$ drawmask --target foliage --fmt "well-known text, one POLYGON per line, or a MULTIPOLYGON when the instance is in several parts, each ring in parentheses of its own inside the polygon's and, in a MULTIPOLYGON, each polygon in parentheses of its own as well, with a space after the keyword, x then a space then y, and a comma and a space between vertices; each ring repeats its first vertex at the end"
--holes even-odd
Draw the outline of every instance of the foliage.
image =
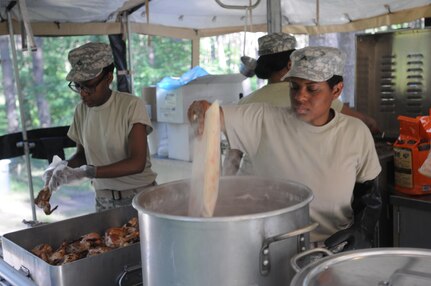
MULTIPOLYGON (((36 102, 36 94, 43 94, 49 104, 52 126, 61 126, 70 124, 73 116, 74 107, 79 101, 79 96, 67 88, 67 83, 64 79, 70 67, 66 57, 70 50, 89 41, 108 42, 108 36, 70 36, 68 37, 44 37, 40 48, 43 52, 43 85, 39 86, 34 84, 33 75, 32 52, 20 51, 20 39, 16 36, 19 74, 22 93, 24 97, 24 106, 27 129, 39 128, 40 124, 36 102)), ((191 67, 192 46, 190 40, 177 39, 157 36, 152 36, 133 34, 131 46, 133 64, 134 90, 138 96, 143 86, 154 86, 165 76, 179 77, 191 67)), ((226 74, 239 72, 240 57, 242 53, 242 33, 201 39, 200 65, 211 74, 226 74)), ((0 134, 5 134, 7 129, 7 117, 5 110, 2 84, 0 82, 0 134)), ((255 81, 252 85, 256 85, 255 81)))
POLYGON ((131 48, 132 47, 134 88, 136 94, 141 94, 138 92, 145 86, 152 86, 157 84, 164 76, 179 76, 190 69, 191 61, 191 41, 187 40, 175 39, 157 36, 137 35, 133 35, 131 48))

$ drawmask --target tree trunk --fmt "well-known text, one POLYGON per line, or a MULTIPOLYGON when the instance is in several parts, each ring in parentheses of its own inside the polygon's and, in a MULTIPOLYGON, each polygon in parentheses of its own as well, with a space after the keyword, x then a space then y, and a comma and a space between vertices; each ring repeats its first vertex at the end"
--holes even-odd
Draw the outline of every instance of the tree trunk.
POLYGON ((216 36, 217 46, 217 51, 219 63, 219 67, 223 70, 226 70, 227 66, 227 61, 224 49, 225 45, 224 40, 223 42, 224 37, 218 36, 216 36))
POLYGON ((148 37, 147 45, 146 47, 148 50, 148 62, 150 66, 154 66, 155 64, 155 60, 154 45, 152 44, 151 43, 149 39, 150 39, 150 36, 146 36, 148 37))
POLYGON ((10 133, 19 132, 19 124, 17 108, 16 101, 17 101, 15 89, 15 84, 12 61, 10 55, 9 41, 8 36, 0 36, 0 55, 2 71, 3 76, 2 80, 5 98, 5 106, 8 125, 7 131, 10 133))
POLYGON ((44 64, 43 57, 43 39, 40 37, 36 37, 35 40, 37 47, 37 51, 32 53, 32 58, 33 70, 32 70, 35 89, 36 90, 35 95, 40 125, 43 128, 51 126, 51 119, 49 106, 48 102, 45 97, 44 77, 44 73, 43 64, 44 64))

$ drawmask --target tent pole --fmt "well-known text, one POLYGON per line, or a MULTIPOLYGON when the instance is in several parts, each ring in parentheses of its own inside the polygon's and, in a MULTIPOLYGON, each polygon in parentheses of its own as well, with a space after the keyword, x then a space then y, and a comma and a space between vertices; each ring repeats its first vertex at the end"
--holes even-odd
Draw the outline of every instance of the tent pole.
POLYGON ((134 94, 134 86, 133 73, 134 71, 132 61, 132 39, 130 23, 129 17, 130 18, 128 14, 126 14, 127 32, 127 40, 128 58, 128 62, 130 81, 130 93, 133 94, 134 94))
POLYGON ((11 11, 7 10, 8 25, 12 55, 17 92, 19 104, 20 117, 21 121, 23 144, 25 159, 27 169, 28 183, 29 189, 33 223, 37 223, 36 213, 35 209, 33 187, 31 167, 29 145, 26 127, 25 122, 25 118, 23 98, 21 87, 19 79, 19 73, 18 69, 16 48, 13 29, 11 11))
POLYGON ((267 26, 268 34, 282 32, 281 2, 280 0, 268 0, 267 3, 267 26))
POLYGON ((24 37, 25 35, 26 40, 28 39, 30 43, 30 47, 31 51, 36 51, 37 47, 35 42, 33 33, 31 25, 30 26, 28 11, 27 6, 25 0, 19 0, 18 3, 19 10, 22 17, 23 28, 21 32, 24 37))
POLYGON ((191 68, 192 68, 199 65, 200 61, 200 37, 196 37, 198 38, 194 38, 191 40, 192 44, 192 55, 191 68))

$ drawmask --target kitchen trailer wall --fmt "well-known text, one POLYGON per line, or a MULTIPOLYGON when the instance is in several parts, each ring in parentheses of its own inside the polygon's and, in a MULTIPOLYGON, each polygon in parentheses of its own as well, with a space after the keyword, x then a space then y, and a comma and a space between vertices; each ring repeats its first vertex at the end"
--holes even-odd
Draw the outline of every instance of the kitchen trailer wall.
POLYGON ((357 35, 356 42, 357 57, 356 62, 356 80, 355 105, 358 110, 375 118, 381 129, 389 137, 396 138, 399 132, 398 115, 413 117, 421 115, 428 115, 431 104, 431 56, 430 52, 431 46, 431 30, 427 29, 408 30, 384 33, 357 35))

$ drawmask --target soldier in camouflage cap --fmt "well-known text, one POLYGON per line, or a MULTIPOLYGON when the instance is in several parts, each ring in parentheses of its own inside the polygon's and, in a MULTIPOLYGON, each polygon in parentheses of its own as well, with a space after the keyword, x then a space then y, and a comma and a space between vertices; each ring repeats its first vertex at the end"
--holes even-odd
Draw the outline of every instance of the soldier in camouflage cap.
MULTIPOLYGON (((272 33, 258 38, 259 49, 258 50, 259 58, 255 61, 252 73, 243 74, 249 77, 255 74, 258 78, 267 80, 268 84, 241 99, 238 104, 245 104, 257 102, 264 102, 280 106, 290 106, 290 102, 289 95, 285 93, 289 91, 288 84, 280 80, 289 71, 290 65, 290 55, 295 50, 296 42, 296 38, 290 34, 284 33, 272 33)), ((239 170, 240 174, 247 175, 252 174, 250 161, 245 153, 241 164, 235 163, 241 161, 242 154, 234 150, 228 150, 224 162, 224 174, 229 175, 237 174, 238 166, 242 168, 239 170)), ((342 106, 341 101, 339 106, 342 106)))
POLYGON ((280 78, 288 71, 291 53, 295 50, 296 40, 294 36, 286 33, 274 33, 263 36, 258 39, 259 47, 258 53, 259 55, 256 66, 255 71, 256 76, 261 79, 268 79, 268 84, 280 82, 280 78))
POLYGON ((342 76, 346 57, 342 51, 336 48, 328 47, 305 47, 307 48, 299 49, 292 53, 291 57, 292 65, 290 71, 281 79, 296 77, 318 82, 322 82, 331 78, 335 75, 342 76))
POLYGON ((258 52, 259 56, 278 53, 295 49, 296 43, 296 38, 290 34, 284 33, 274 33, 267 35, 263 36, 258 39, 259 48, 258 52))
MULTIPOLYGON (((294 51, 296 44, 296 40, 294 36, 286 33, 273 33, 261 37, 257 40, 259 45, 258 52, 259 57, 257 60, 249 57, 241 57, 242 65, 240 71, 242 74, 248 77, 256 76, 261 79, 268 79, 271 81, 275 81, 270 78, 284 69, 288 66, 290 54, 294 51)), ((279 76, 276 76, 277 80, 278 82, 280 78, 286 71, 279 76)))
POLYGON ((102 72, 103 68, 108 66, 113 63, 113 57, 111 49, 109 45, 104 43, 94 42, 90 42, 72 50, 69 52, 68 59, 72 67, 66 78, 67 81, 76 82, 83 82, 92 79, 96 77, 102 72))
MULTIPOLYGON (((344 88, 343 77, 344 56, 338 49, 323 47, 309 47, 294 52, 292 56, 293 61, 291 71, 287 73, 290 81, 267 85, 272 86, 280 85, 285 97, 291 100, 290 108, 256 103, 233 105, 224 105, 221 109, 221 125, 229 143, 229 154, 235 150, 241 154, 247 154, 250 161, 252 174, 274 179, 293 180, 308 187, 313 192, 313 200, 310 204, 310 218, 320 225, 309 234, 314 247, 324 246, 332 250, 351 250, 371 247, 374 237, 375 227, 379 219, 382 203, 376 181, 381 168, 372 136, 365 124, 356 118, 338 112, 330 106, 341 94, 344 88)), ((189 107, 188 114, 191 122, 204 122, 205 111, 211 105, 207 102, 197 100, 189 107)), ((203 133, 203 127, 196 129, 203 133)), ((233 163, 239 165, 239 161, 233 163)))
POLYGON ((81 100, 75 108, 74 117, 67 134, 69 138, 75 142, 77 147, 74 154, 58 168, 45 171, 44 175, 46 187, 53 191, 62 185, 86 178, 91 179, 95 192, 96 210, 100 211, 121 206, 130 205, 134 196, 154 185, 157 174, 151 170, 151 161, 147 143, 147 137, 152 131, 151 121, 147 113, 145 102, 140 98, 129 93, 111 89, 115 68, 111 49, 108 44, 91 42, 69 51, 68 58, 72 67, 66 78, 69 82, 69 88, 78 94, 81 100))

